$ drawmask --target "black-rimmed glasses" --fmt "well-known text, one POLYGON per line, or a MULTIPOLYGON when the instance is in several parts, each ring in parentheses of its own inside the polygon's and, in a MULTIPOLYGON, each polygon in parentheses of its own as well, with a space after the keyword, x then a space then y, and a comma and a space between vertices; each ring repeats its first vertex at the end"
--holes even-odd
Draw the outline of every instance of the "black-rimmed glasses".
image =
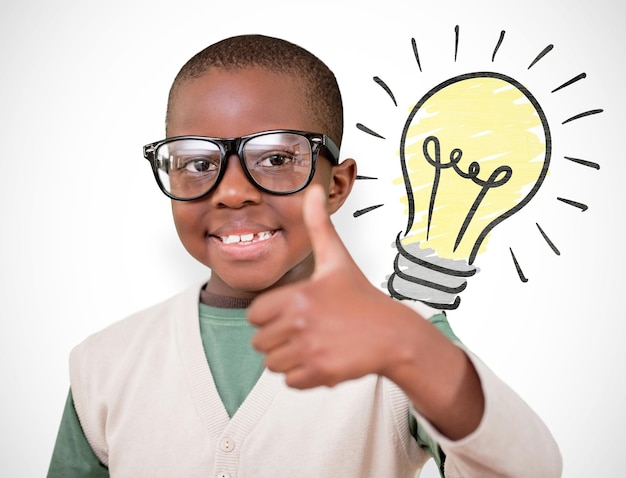
POLYGON ((317 158, 322 148, 333 165, 338 164, 339 149, 327 135, 293 130, 274 130, 257 133, 236 138, 214 138, 198 136, 183 136, 173 137, 143 146, 144 157, 150 161, 155 178, 161 190, 170 198, 185 201, 198 199, 208 194, 218 185, 224 174, 228 157, 232 154, 236 154, 247 177, 256 187, 265 192, 282 195, 295 193, 305 188, 311 181, 315 172, 317 158))

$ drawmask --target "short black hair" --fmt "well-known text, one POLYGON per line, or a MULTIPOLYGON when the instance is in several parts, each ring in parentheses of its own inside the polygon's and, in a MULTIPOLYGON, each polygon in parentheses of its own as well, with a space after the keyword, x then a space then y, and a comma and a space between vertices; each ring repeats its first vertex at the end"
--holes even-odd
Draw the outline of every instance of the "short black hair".
POLYGON ((196 54, 187 61, 175 78, 169 93, 166 122, 169 117, 176 90, 184 81, 200 77, 211 68, 217 68, 229 70, 252 67, 256 67, 283 74, 290 75, 304 82, 307 93, 307 104, 314 118, 325 130, 316 132, 328 134, 340 147, 343 134, 343 106, 340 90, 335 76, 325 63, 306 49, 285 40, 262 35, 250 34, 227 38, 211 45, 196 54))

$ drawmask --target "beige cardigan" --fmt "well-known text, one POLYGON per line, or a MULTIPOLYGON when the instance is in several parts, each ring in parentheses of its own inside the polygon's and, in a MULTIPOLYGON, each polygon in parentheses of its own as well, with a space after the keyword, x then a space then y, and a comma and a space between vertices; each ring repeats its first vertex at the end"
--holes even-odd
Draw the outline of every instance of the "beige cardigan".
POLYGON ((456 442, 449 441, 414 411, 406 397, 397 386, 384 378, 369 376, 334 387, 300 391, 288 388, 280 375, 265 371, 232 420, 228 417, 213 382, 200 337, 198 319, 199 285, 194 287, 158 305, 127 318, 88 338, 73 350, 70 359, 71 386, 76 409, 87 439, 100 460, 107 465, 113 478, 300 477, 414 477, 429 457, 416 443, 408 429, 408 413, 414 413, 420 423, 440 444, 447 455, 446 477, 509 476, 549 478, 560 476, 561 458, 552 436, 532 410, 476 358, 470 355, 481 379, 486 398, 486 411, 480 426, 472 435, 456 442))

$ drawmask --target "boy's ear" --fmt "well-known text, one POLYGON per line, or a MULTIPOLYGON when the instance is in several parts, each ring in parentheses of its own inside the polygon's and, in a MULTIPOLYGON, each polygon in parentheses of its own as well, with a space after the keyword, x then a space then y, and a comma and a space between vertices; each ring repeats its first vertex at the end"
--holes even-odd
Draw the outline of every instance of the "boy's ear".
POLYGON ((332 168, 330 185, 328 195, 328 205, 329 213, 332 214, 336 212, 343 204, 349 195, 351 191, 355 181, 357 173, 357 167, 356 162, 352 159, 345 159, 344 161, 332 168))

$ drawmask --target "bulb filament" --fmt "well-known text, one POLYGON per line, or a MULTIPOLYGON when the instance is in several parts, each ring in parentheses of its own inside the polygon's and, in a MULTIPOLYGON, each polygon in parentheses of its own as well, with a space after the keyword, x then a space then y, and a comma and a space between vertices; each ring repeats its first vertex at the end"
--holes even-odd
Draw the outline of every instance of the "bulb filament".
POLYGON ((456 148, 452 149, 449 155, 449 162, 445 163, 441 163, 441 147, 439 139, 435 136, 429 136, 424 140, 422 148, 425 159, 429 164, 435 168, 434 178, 429 202, 427 232, 427 240, 429 237, 430 229, 435 205, 435 201, 440 181, 441 170, 451 168, 461 177, 465 179, 469 179, 481 188, 467 214, 460 229, 456 238, 453 251, 456 251, 472 219, 481 203, 490 189, 499 187, 507 183, 510 179, 512 175, 512 167, 505 165, 499 166, 493 171, 487 180, 482 180, 478 177, 480 173, 480 164, 474 160, 469 164, 467 173, 458 167, 463 155, 461 148, 456 148), (429 148, 432 143, 434 147, 434 158, 431 154, 429 148))

